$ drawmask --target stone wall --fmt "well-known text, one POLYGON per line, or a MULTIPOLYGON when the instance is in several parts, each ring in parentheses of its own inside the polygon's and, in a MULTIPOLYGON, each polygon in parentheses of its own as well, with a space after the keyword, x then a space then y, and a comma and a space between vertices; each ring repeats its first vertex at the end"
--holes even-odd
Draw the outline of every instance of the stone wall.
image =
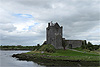
POLYGON ((65 40, 65 44, 66 42, 67 44, 66 48, 72 48, 81 47, 84 43, 85 40, 65 40))
POLYGON ((50 24, 49 22, 47 29, 46 27, 47 39, 47 44, 51 44, 57 49, 61 49, 62 47, 62 27, 59 26, 58 23, 53 24, 53 23, 50 24))
POLYGON ((83 43, 84 45, 85 40, 67 40, 64 38, 62 38, 63 34, 62 35, 63 30, 62 32, 63 27, 62 26, 60 27, 58 23, 53 24, 52 22, 50 23, 48 23, 48 27, 46 29, 46 42, 43 44, 47 43, 45 44, 51 44, 52 45, 57 49, 63 49, 62 45, 62 41, 63 41, 67 44, 69 44, 65 47, 68 48, 72 48, 81 47, 82 45, 83 43))

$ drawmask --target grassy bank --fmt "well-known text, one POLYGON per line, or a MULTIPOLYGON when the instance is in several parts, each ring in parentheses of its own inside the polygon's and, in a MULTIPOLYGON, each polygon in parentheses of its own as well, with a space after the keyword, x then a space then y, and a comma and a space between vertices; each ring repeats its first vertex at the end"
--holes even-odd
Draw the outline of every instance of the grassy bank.
POLYGON ((43 65, 41 64, 46 65, 52 65, 57 66, 55 65, 61 66, 59 65, 63 66, 62 65, 66 66, 70 65, 68 66, 75 66, 73 65, 78 66, 76 65, 81 66, 99 66, 100 56, 98 53, 85 52, 73 49, 66 49, 68 50, 59 49, 59 50, 54 48, 54 46, 52 45, 46 44, 48 45, 43 45, 37 48, 33 51, 27 53, 17 54, 13 55, 13 57, 16 57, 20 59, 21 60, 33 61, 37 63, 43 65))
POLYGON ((54 53, 46 53, 48 52, 41 53, 41 51, 33 51, 26 53, 24 53, 24 57, 25 55, 30 56, 31 56, 31 59, 33 56, 33 60, 35 58, 40 58, 53 60, 57 60, 70 61, 100 61, 100 55, 98 54, 97 54, 83 53, 75 51, 69 50, 56 50, 56 52, 54 53))
POLYGON ((19 59, 19 60, 23 60, 32 61, 40 65, 51 66, 88 66, 86 67, 91 66, 100 66, 100 62, 99 64, 100 59, 100 55, 99 54, 95 54, 87 53, 79 52, 67 49, 68 50, 57 50, 53 53, 50 53, 46 52, 42 53, 41 51, 33 51, 26 53, 18 54, 14 54, 13 57, 15 57, 19 59))

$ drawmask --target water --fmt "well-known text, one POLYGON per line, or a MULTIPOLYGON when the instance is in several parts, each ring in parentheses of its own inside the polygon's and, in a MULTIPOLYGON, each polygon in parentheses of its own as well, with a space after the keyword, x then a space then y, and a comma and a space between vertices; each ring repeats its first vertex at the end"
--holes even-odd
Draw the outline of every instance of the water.
POLYGON ((24 53, 29 51, 1 51, 0 49, 0 67, 46 67, 44 66, 38 65, 38 64, 31 61, 27 62, 29 61, 20 61, 15 58, 11 57, 13 54, 24 53))

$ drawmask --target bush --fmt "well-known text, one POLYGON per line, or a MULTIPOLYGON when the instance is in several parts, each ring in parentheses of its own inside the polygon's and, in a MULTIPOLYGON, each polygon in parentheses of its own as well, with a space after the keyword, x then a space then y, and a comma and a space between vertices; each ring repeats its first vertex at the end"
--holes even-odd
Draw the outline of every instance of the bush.
POLYGON ((50 53, 54 53, 55 51, 55 49, 53 45, 48 44, 46 45, 40 46, 42 47, 38 50, 41 51, 45 51, 50 53))
POLYGON ((84 44, 80 47, 83 49, 87 49, 91 51, 99 49, 99 45, 94 45, 90 42, 89 41, 87 45, 84 45, 84 44))

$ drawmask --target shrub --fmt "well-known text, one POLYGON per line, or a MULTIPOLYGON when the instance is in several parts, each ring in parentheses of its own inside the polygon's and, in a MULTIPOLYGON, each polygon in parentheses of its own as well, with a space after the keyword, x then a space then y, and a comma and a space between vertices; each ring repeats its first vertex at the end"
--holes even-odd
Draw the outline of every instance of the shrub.
POLYGON ((87 49, 91 51, 99 49, 99 45, 94 45, 90 42, 89 41, 87 45, 84 45, 84 44, 80 47, 83 49, 87 49))
POLYGON ((41 51, 45 51, 50 53, 54 53, 55 51, 55 49, 53 45, 48 44, 46 45, 40 46, 42 47, 38 50, 41 51))

